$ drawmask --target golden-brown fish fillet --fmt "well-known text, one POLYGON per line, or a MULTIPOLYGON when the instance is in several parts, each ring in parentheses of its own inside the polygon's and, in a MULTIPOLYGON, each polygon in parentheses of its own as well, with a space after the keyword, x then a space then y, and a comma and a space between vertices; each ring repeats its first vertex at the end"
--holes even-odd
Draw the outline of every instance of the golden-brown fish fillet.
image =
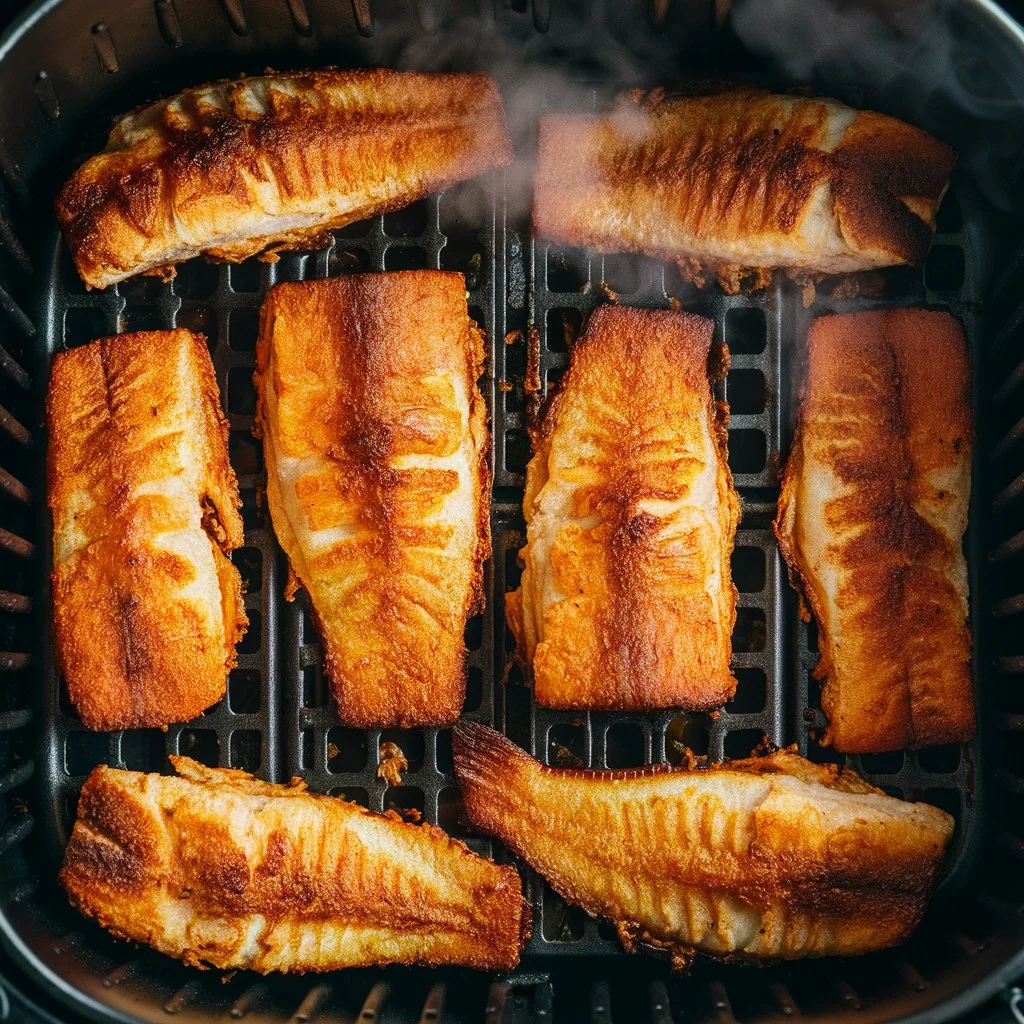
POLYGON ((483 75, 408 73, 381 69, 282 73, 195 87, 124 116, 113 129, 105 150, 87 161, 67 182, 56 200, 57 217, 83 280, 91 287, 104 287, 139 273, 159 272, 201 253, 220 260, 239 261, 269 248, 315 248, 326 244, 330 231, 373 214, 395 209, 454 182, 512 162, 512 151, 495 83, 483 75))
POLYGON ((498 837, 540 873, 567 900, 613 920, 627 950, 641 942, 670 950, 675 965, 684 966, 696 951, 728 958, 761 960, 864 953, 903 942, 920 920, 953 826, 953 818, 935 807, 892 799, 847 770, 810 763, 791 751, 693 770, 657 765, 622 771, 559 770, 543 766, 499 734, 479 724, 461 720, 454 734, 454 765, 469 818, 475 826, 498 837))
POLYGON ((826 680, 821 703, 830 720, 827 736, 839 751, 861 753, 970 740, 975 731, 968 614, 968 578, 962 543, 968 516, 972 438, 971 373, 967 343, 959 322, 949 314, 913 308, 821 317, 810 331, 807 372, 797 431, 786 467, 775 530, 793 581, 819 622, 821 658, 815 675, 826 680))
POLYGON ((607 115, 551 115, 542 119, 534 209, 535 233, 557 241, 609 251, 630 250, 678 261, 684 272, 701 280, 707 271, 729 291, 737 291, 744 280, 765 284, 773 267, 828 274, 923 261, 935 229, 935 214, 956 155, 930 135, 890 117, 854 110, 831 100, 781 96, 747 88, 714 95, 666 98, 661 90, 626 97, 607 115))
POLYGON ((235 665, 235 645, 247 627, 239 573, 225 554, 243 543, 238 486, 227 456, 227 426, 205 338, 185 330, 127 333, 55 355, 48 394, 48 494, 54 529, 52 589, 56 656, 83 724, 97 730, 160 726, 191 719, 224 696, 228 671, 235 665))
POLYGON ((465 697, 465 624, 482 603, 481 572, 490 549, 486 409, 477 385, 483 362, 482 336, 468 316, 463 275, 435 271, 411 271, 277 285, 262 307, 257 356, 258 422, 263 436, 268 478, 267 498, 275 530, 299 582, 307 590, 325 645, 325 662, 343 722, 360 727, 444 725, 457 719, 465 697))
POLYGON ((84 786, 60 878, 75 905, 118 936, 148 944, 191 965, 222 969, 305 972, 394 963, 457 964, 498 971, 515 967, 530 920, 516 869, 485 860, 434 826, 408 824, 393 813, 378 814, 339 799, 308 793, 298 778, 289 786, 266 784, 239 770, 208 768, 186 757, 171 758, 181 778, 96 767, 84 786))
POLYGON ((540 705, 562 708, 643 709, 681 706, 693 709, 717 708, 733 695, 737 683, 729 670, 736 598, 729 563, 740 509, 726 460, 726 409, 713 402, 708 367, 712 322, 684 312, 608 306, 597 309, 572 351, 571 364, 547 412, 528 467, 524 509, 528 529, 521 588, 506 597, 506 618, 516 638, 519 656, 532 676, 540 705))

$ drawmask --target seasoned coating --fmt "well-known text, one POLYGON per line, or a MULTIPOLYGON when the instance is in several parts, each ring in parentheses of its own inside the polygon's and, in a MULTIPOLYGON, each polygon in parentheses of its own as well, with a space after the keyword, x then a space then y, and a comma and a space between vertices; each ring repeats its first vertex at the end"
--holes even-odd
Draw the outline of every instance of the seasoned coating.
POLYGON ((571 365, 547 411, 528 467, 524 509, 528 529, 521 588, 506 597, 506 616, 517 643, 517 652, 534 681, 536 701, 547 707, 631 710, 682 706, 693 710, 717 707, 733 696, 737 684, 729 669, 736 598, 729 562, 740 512, 726 457, 726 408, 713 402, 708 365, 713 326, 709 320, 682 312, 609 306, 596 310, 571 354, 571 365))
POLYGON ((717 957, 756 961, 864 953, 901 943, 919 923, 953 827, 953 818, 935 807, 892 799, 847 770, 811 763, 789 750, 689 771, 662 764, 622 771, 559 770, 543 766, 499 734, 479 724, 461 720, 454 733, 454 764, 469 819, 477 827, 497 837, 541 874, 561 896, 592 914, 611 918, 627 951, 639 943, 669 950, 675 967, 685 966, 697 951, 717 957))
POLYGON ((298 583, 306 588, 325 646, 325 664, 343 722, 363 728, 452 724, 465 700, 465 627, 468 616, 482 607, 482 565, 490 552, 486 408, 476 383, 483 365, 483 339, 468 315, 463 275, 433 271, 411 271, 277 285, 262 307, 257 354, 258 424, 263 436, 268 478, 267 496, 274 527, 298 583))
POLYGON ((63 187, 56 201, 57 217, 83 280, 91 287, 105 287, 139 273, 167 272, 171 265, 203 253, 217 260, 240 261, 264 250, 319 248, 328 243, 330 231, 371 215, 395 209, 450 184, 513 161, 500 98, 493 82, 483 75, 410 73, 382 69, 280 73, 195 87, 127 115, 115 125, 104 151, 88 160, 63 187))
POLYGON ((973 428, 969 353, 962 327, 952 315, 915 308, 820 317, 810 331, 807 372, 797 431, 785 470, 775 530, 792 579, 819 623, 821 658, 814 675, 825 680, 821 704, 830 722, 825 739, 846 753, 868 753, 970 740, 975 732, 968 612, 968 576, 961 542, 967 525, 973 428))
POLYGON ((684 273, 700 281, 715 276, 727 291, 736 292, 746 280, 757 286, 766 284, 774 267, 827 274, 922 262, 933 237, 936 211, 955 160, 953 151, 924 132, 890 117, 851 109, 831 100, 781 96, 747 88, 707 96, 665 97, 663 91, 627 96, 607 115, 551 115, 542 119, 534 208, 534 232, 553 240, 610 251, 629 250, 678 261, 684 273))
POLYGON ((340 799, 308 793, 299 778, 287 786, 266 784, 239 770, 208 768, 186 757, 170 758, 181 778, 96 767, 85 784, 60 878, 74 905, 119 937, 145 943, 192 966, 293 972, 320 971, 392 963, 457 964, 492 970, 514 969, 530 923, 516 869, 483 859, 433 825, 410 825, 393 812, 381 815, 340 799))
POLYGON ((224 696, 228 671, 236 664, 235 646, 247 626, 239 574, 226 555, 243 542, 238 485, 227 456, 228 428, 205 338, 183 329, 118 335, 55 355, 47 403, 49 506, 54 520, 52 592, 56 656, 72 701, 87 729, 102 730, 160 726, 191 719, 224 696))

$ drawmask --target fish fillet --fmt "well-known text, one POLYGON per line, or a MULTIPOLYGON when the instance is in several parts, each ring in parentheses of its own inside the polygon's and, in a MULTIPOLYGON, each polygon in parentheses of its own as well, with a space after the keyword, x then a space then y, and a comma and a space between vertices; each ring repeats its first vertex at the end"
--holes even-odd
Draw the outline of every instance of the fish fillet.
POLYGON ((969 740, 975 731, 968 609, 968 575, 962 544, 968 517, 973 429, 970 362, 966 339, 958 321, 949 314, 914 308, 822 317, 814 323, 809 337, 807 372, 796 434, 785 470, 775 530, 794 585, 800 590, 819 624, 821 656, 815 675, 825 680, 821 704, 830 721, 826 739, 846 753, 878 752, 969 740))
POLYGON ((235 647, 246 627, 239 573, 225 554, 244 542, 238 488, 227 454, 228 428, 205 338, 185 330, 125 334, 97 341, 54 356, 47 403, 49 504, 54 521, 52 591, 56 656, 72 701, 87 728, 98 730, 161 726, 192 719, 224 696, 228 672, 236 663, 235 647))
POLYGON ((142 942, 193 966, 290 972, 323 971, 391 963, 458 964, 497 971, 514 968, 530 921, 516 870, 484 859, 434 826, 406 823, 396 815, 375 813, 339 799, 308 793, 298 778, 288 786, 266 784, 239 770, 208 768, 186 757, 171 757, 180 778, 97 767, 85 783, 60 878, 74 905, 119 937, 142 942))
POLYGON ((464 277, 455 273, 412 271, 277 285, 262 307, 257 353, 258 426, 262 432, 268 477, 267 498, 275 530, 299 583, 306 588, 325 646, 325 663, 343 722, 363 728, 452 724, 462 710, 465 694, 465 628, 468 616, 482 606, 482 565, 490 551, 486 408, 476 383, 483 364, 482 337, 467 313, 464 277))
POLYGON ((126 115, 115 125, 104 151, 88 160, 67 182, 56 199, 57 216, 81 276, 88 286, 102 288, 140 273, 166 272, 171 265, 204 253, 218 260, 241 261, 266 249, 315 248, 328 244, 330 231, 366 217, 400 207, 452 183, 512 162, 512 151, 500 98, 493 80, 476 74, 424 74, 381 69, 282 73, 199 86, 126 115))
POLYGON ((555 241, 610 251, 636 251, 679 262, 684 273, 702 282, 706 274, 717 278, 727 291, 736 292, 744 281, 765 285, 774 267, 830 274, 921 262, 933 238, 936 211, 956 157, 952 150, 922 131, 885 115, 851 109, 833 100, 774 95, 756 89, 740 89, 715 95, 666 97, 662 90, 625 97, 609 115, 548 115, 541 120, 534 207, 534 232, 555 241))
POLYGON ((707 361, 712 339, 712 321, 682 312, 609 306, 597 309, 572 350, 571 365, 547 411, 528 467, 524 509, 528 529, 521 588, 506 597, 506 616, 541 705, 560 708, 644 709, 683 706, 694 710, 718 707, 732 696, 737 685, 729 667, 736 598, 729 565, 740 510, 725 456, 727 410, 713 401, 707 361))
POLYGON ((685 965, 696 951, 720 957, 760 960, 863 953, 901 943, 919 923, 953 826, 953 818, 935 807, 892 799, 847 770, 811 763, 789 751, 692 770, 660 765, 621 771, 558 770, 543 766, 492 729, 462 720, 454 733, 454 765, 469 818, 475 826, 497 837, 547 879, 565 900, 612 919, 627 950, 639 942, 670 950, 675 966, 685 965))

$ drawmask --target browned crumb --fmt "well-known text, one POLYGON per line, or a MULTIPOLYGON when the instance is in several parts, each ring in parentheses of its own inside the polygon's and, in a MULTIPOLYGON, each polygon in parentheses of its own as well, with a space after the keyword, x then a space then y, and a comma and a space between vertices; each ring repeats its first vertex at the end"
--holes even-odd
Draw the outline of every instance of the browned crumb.
POLYGON ((391 786, 399 786, 402 781, 401 773, 407 771, 409 766, 407 759, 402 750, 395 742, 385 741, 379 747, 379 761, 377 769, 377 777, 385 781, 391 786))

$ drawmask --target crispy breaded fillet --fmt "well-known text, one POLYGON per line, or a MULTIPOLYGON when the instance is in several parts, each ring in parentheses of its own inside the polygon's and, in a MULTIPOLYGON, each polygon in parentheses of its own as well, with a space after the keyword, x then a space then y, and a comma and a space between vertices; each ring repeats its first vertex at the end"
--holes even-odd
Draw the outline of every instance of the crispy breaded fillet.
POLYGON ((609 115, 550 115, 542 119, 534 207, 534 232, 552 240, 610 251, 637 251, 679 262, 684 272, 699 279, 710 273, 729 291, 737 291, 745 279, 765 285, 774 267, 827 274, 922 262, 934 232, 936 211, 955 160, 953 151, 922 131, 890 117, 851 109, 831 100, 781 96, 746 88, 709 96, 665 98, 662 91, 625 97, 609 115))
POLYGON ((919 923, 953 827, 953 818, 935 807, 892 799, 851 772, 831 765, 814 765, 790 751, 688 771, 662 764, 622 771, 561 770, 545 767, 490 728, 463 720, 454 729, 454 764, 468 816, 475 826, 497 837, 547 879, 559 894, 592 914, 611 917, 627 950, 641 942, 670 950, 675 967, 686 965, 695 951, 735 959, 764 960, 863 953, 901 943, 919 923))
POLYGON ((379 814, 342 800, 308 793, 298 778, 288 786, 266 784, 239 770, 208 768, 186 757, 171 757, 179 778, 96 767, 84 786, 60 878, 74 905, 118 936, 142 942, 192 965, 228 969, 304 972, 393 963, 458 964, 497 971, 514 968, 530 922, 517 871, 482 858, 434 826, 409 824, 393 813, 379 814))
POLYGON ((959 322, 949 314, 914 308, 820 317, 810 331, 807 374, 796 434, 785 471, 775 530, 792 579, 819 623, 821 656, 815 675, 825 679, 821 704, 830 721, 827 737, 838 750, 859 754, 969 740, 975 731, 968 611, 968 577, 962 546, 968 515, 972 442, 971 371, 967 343, 959 322))
POLYGON ((196 87, 127 115, 114 127, 104 151, 87 161, 61 189, 56 205, 58 219, 83 280, 91 287, 104 287, 139 273, 159 271, 202 253, 219 260, 240 261, 269 248, 316 248, 327 244, 330 231, 373 214, 395 209, 460 180, 513 161, 500 98, 494 82, 483 75, 410 73, 382 69, 281 73, 196 87))
POLYGON ((52 591, 56 656, 83 724, 97 730, 160 726, 191 719, 224 696, 228 671, 236 664, 235 645, 247 627, 239 573, 225 554, 243 543, 238 486, 227 456, 228 428, 205 338, 185 330, 127 333, 55 355, 48 394, 48 497, 54 525, 52 591))
POLYGON ((464 634, 467 617, 482 606, 482 565, 490 551, 486 409, 477 385, 483 362, 482 337, 467 313, 464 278, 458 273, 411 271, 277 285, 262 307, 257 355, 258 423, 262 432, 268 476, 267 498, 275 529, 299 583, 306 588, 325 644, 325 663, 343 722, 358 727, 444 725, 457 719, 465 697, 464 634))
POLYGON ((624 709, 675 707, 705 709, 720 706, 734 694, 736 682, 729 668, 736 599, 729 562, 740 511, 725 452, 727 412, 713 401, 708 366, 713 324, 705 318, 681 312, 608 306, 597 309, 571 352, 571 365, 545 415, 528 468, 524 508, 528 532, 521 588, 506 597, 506 618, 516 638, 518 655, 533 677, 537 702, 546 707, 624 709))

